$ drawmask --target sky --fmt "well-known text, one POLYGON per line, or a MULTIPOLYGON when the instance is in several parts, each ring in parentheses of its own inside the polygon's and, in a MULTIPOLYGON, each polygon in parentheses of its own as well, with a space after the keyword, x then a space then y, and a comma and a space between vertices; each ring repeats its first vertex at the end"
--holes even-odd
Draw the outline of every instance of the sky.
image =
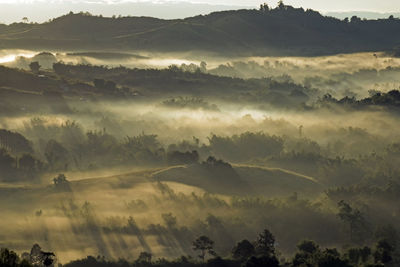
MULTIPOLYGON (((276 6, 277 0, 0 0, 0 23, 6 23, 19 22, 23 17, 27 17, 34 22, 42 22, 47 20, 67 13, 70 11, 76 12, 83 11, 88 11, 93 14, 98 15, 110 16, 115 15, 150 16, 169 19, 170 18, 182 18, 221 10, 245 8, 256 8, 263 2, 267 2, 272 8, 276 6)), ((358 11, 368 11, 386 13, 400 13, 400 0, 291 0, 287 0, 283 3, 297 7, 310 8, 325 13, 329 12, 358 11)))

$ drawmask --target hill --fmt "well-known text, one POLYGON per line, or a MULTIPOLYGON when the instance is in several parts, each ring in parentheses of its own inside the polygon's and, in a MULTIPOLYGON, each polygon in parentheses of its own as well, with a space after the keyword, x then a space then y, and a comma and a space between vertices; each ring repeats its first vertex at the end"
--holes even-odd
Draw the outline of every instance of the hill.
POLYGON ((274 9, 265 8, 261 10, 241 10, 217 12, 204 16, 199 16, 182 19, 166 20, 147 17, 132 17, 110 18, 89 15, 89 13, 69 14, 42 24, 29 24, 17 23, 9 25, 0 25, 0 48, 48 49, 67 50, 140 50, 164 52, 173 52, 202 51, 229 54, 254 55, 315 55, 362 51, 369 51, 388 50, 400 44, 400 38, 397 33, 400 29, 400 20, 394 18, 374 20, 362 20, 355 16, 349 21, 324 16, 315 11, 283 5, 274 9))
MULTIPOLYGON (((150 187, 154 186, 159 182, 170 185, 177 191, 184 190, 190 192, 207 192, 213 194, 230 196, 234 195, 245 196, 253 196, 276 197, 284 195, 290 195, 296 192, 304 194, 321 192, 324 187, 314 179, 301 174, 282 169, 247 165, 231 165, 225 162, 225 166, 205 166, 204 164, 184 165, 137 170, 115 175, 96 176, 88 178, 82 173, 69 173, 73 179, 70 183, 72 191, 77 194, 83 194, 94 190, 101 191, 126 190, 136 189, 145 185, 150 187), (78 176, 83 174, 84 178, 78 176)), ((18 193, 23 198, 33 198, 39 194, 43 194, 50 198, 57 198, 59 194, 63 194, 71 191, 57 191, 51 185, 30 184, 18 183, 14 184, 0 183, 0 191, 3 199, 10 197, 15 197, 18 193)))
POLYGON ((175 182, 197 187, 201 188, 208 192, 216 194, 237 195, 245 196, 246 195, 261 195, 271 197, 283 195, 289 195, 295 192, 304 193, 318 192, 322 190, 322 186, 312 178, 304 176, 300 174, 280 169, 258 167, 256 166, 239 165, 228 167, 214 166, 211 168, 203 164, 199 165, 179 166, 162 170, 152 174, 152 178, 157 181, 168 182, 175 182))
POLYGON ((400 13, 398 12, 387 12, 381 13, 383 12, 363 11, 345 11, 341 12, 327 12, 323 15, 335 17, 341 19, 350 18, 354 16, 370 19, 380 19, 387 18, 391 16, 398 18, 400 17, 400 13))

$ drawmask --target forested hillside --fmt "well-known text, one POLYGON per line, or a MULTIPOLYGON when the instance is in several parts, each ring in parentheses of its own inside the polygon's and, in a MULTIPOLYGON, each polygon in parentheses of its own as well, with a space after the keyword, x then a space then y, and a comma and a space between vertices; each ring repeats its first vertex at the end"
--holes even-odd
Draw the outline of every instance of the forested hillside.
POLYGON ((369 51, 388 50, 400 44, 400 38, 397 33, 400 29, 400 21, 392 17, 387 19, 371 20, 363 20, 357 17, 342 20, 324 16, 314 10, 306 10, 285 5, 282 3, 272 10, 266 5, 257 10, 244 10, 217 12, 206 15, 174 20, 167 20, 145 17, 119 17, 109 18, 93 16, 88 13, 70 14, 57 18, 42 24, 30 24, 18 23, 0 26, 0 47, 5 48, 44 49, 81 49, 140 50, 164 52, 192 52, 197 51, 216 52, 225 54, 260 55, 314 55, 361 51, 369 51))

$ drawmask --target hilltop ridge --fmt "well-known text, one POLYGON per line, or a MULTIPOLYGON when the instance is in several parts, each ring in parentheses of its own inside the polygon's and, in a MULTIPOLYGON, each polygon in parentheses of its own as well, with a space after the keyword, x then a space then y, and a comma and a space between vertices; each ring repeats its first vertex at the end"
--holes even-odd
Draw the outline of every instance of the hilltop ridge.
POLYGON ((400 44, 400 37, 396 34, 400 29, 400 20, 394 18, 373 20, 363 20, 355 16, 349 20, 341 20, 331 17, 324 16, 315 11, 283 5, 271 10, 267 7, 256 10, 247 9, 215 12, 188 18, 167 20, 148 17, 118 17, 111 18, 99 16, 93 16, 88 13, 70 13, 42 24, 32 24, 16 23, 9 25, 0 25, 0 48, 16 48, 29 49, 42 48, 63 50, 119 50, 169 52, 189 52, 198 51, 211 52, 223 54, 288 56, 304 55, 309 56, 340 53, 348 53, 358 51, 371 51, 388 50, 400 44))

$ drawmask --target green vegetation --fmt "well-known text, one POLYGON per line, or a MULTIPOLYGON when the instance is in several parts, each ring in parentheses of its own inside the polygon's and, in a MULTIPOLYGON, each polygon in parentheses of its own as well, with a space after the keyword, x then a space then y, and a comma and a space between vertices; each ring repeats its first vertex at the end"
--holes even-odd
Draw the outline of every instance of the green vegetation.
POLYGON ((275 9, 263 3, 258 10, 226 11, 179 20, 124 17, 107 18, 93 16, 89 13, 69 14, 42 24, 19 23, 0 26, 0 47, 17 50, 0 50, 0 146, 0 247, 9 247, 0 251, 0 266, 139 266, 229 266, 233 267, 280 266, 324 267, 337 266, 400 266, 399 230, 400 158, 400 61, 397 57, 399 19, 363 20, 356 17, 342 20, 322 16, 318 12, 290 7, 280 1, 275 9), (355 53, 305 58, 301 56, 335 54, 340 52, 355 53), (17 48, 57 51, 53 52, 18 51, 17 48), (53 252, 44 252, 37 243, 53 252), (292 54, 297 57, 275 57, 292 54))
MULTIPOLYGON (((292 259, 282 257, 279 261, 274 236, 266 228, 257 238, 253 243, 245 239, 241 241, 234 247, 231 255, 226 258, 222 258, 215 253, 213 249, 214 243, 211 239, 204 235, 199 237, 193 241, 193 251, 200 251, 199 260, 191 257, 182 256, 175 260, 169 260, 161 258, 156 260, 152 260, 153 256, 150 252, 141 252, 136 260, 131 263, 125 260, 121 259, 117 261, 98 256, 97 258, 90 256, 84 259, 73 261, 64 265, 68 267, 105 266, 117 267, 124 266, 160 266, 230 266, 234 267, 238 266, 255 267, 267 266, 271 267, 288 266, 312 266, 327 267, 331 266, 340 267, 373 266, 396 266, 396 260, 393 256, 395 247, 386 240, 380 240, 373 249, 368 247, 352 248, 347 249, 342 255, 336 248, 330 248, 322 249, 314 241, 304 240, 297 245, 297 251, 292 259)), ((30 253, 24 253, 24 259, 21 261, 16 253, 7 249, 1 249, 0 260, 1 266, 7 267, 32 266, 53 266, 56 259, 54 254, 50 252, 43 252, 39 245, 35 244, 30 253)))
POLYGON ((216 12, 205 16, 199 16, 177 20, 166 20, 144 17, 129 17, 107 18, 84 13, 75 14, 71 13, 42 24, 15 23, 7 26, 0 26, 1 46, 5 48, 38 49, 85 49, 98 50, 102 49, 174 52, 195 51, 203 51, 216 52, 221 54, 262 55, 314 55, 344 53, 359 51, 371 51, 388 50, 398 45, 399 40, 396 34, 400 26, 399 20, 393 18, 374 20, 364 20, 355 16, 350 19, 339 20, 332 17, 326 17, 315 11, 292 7, 281 3, 275 8, 268 8, 261 6, 260 10, 245 10, 216 12), (279 31, 286 34, 275 34, 278 26, 279 31))

